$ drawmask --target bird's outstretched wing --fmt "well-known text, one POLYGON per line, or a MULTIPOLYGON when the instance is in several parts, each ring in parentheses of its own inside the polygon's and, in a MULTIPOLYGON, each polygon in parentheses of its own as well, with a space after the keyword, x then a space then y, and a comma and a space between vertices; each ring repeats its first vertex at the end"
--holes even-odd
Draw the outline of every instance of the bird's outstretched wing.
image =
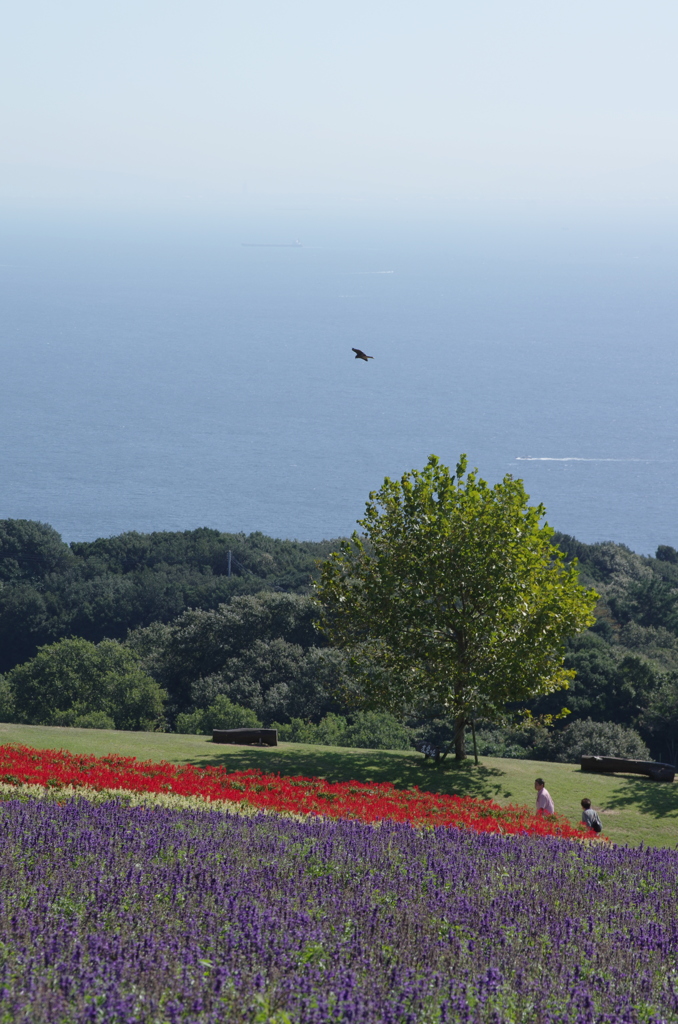
POLYGON ((355 359, 361 359, 365 361, 375 358, 371 356, 368 356, 361 350, 357 348, 352 348, 352 351, 356 353, 355 359))

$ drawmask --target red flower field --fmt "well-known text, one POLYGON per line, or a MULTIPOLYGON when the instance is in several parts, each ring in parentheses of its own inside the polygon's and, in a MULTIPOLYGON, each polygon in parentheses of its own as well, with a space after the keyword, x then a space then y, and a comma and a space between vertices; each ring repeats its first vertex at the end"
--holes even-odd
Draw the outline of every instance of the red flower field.
POLYGON ((227 801, 267 811, 359 820, 370 823, 386 820, 410 823, 415 826, 448 826, 466 828, 479 832, 515 834, 523 833, 578 839, 591 837, 589 830, 574 827, 562 816, 536 817, 528 807, 503 807, 489 800, 430 793, 418 789, 398 790, 391 783, 329 782, 322 778, 287 777, 253 770, 230 772, 224 767, 179 766, 168 762, 137 761, 134 757, 78 755, 66 751, 39 750, 17 745, 0 746, 0 783, 16 785, 27 783, 52 788, 67 786, 85 787, 91 790, 119 790, 137 793, 162 794, 203 798, 207 801, 227 801))

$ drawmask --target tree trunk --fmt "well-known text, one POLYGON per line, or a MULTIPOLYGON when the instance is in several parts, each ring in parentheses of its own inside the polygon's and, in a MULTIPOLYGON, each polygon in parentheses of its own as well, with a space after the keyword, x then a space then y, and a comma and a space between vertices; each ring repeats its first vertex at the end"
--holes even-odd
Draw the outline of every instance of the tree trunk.
POLYGON ((464 715, 460 715, 455 720, 455 760, 460 761, 466 758, 465 735, 465 727, 466 723, 464 715))

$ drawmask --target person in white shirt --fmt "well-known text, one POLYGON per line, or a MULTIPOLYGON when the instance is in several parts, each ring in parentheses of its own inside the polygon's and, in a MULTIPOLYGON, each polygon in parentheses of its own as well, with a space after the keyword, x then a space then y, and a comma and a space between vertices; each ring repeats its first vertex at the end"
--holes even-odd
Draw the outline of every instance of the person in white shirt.
POLYGON ((548 791, 546 790, 544 780, 540 778, 537 778, 534 785, 537 792, 536 805, 536 811, 537 815, 550 815, 554 814, 554 803, 548 791))

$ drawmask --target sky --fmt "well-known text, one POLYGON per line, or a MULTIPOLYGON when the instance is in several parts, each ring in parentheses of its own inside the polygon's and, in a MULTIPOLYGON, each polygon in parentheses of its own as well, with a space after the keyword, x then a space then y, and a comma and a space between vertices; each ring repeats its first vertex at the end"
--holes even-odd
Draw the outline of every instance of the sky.
POLYGON ((82 0, 24 0, 4 7, 0 52, 0 205, 4 209, 74 208, 112 210, 153 205, 167 212, 243 209, 258 203, 287 203, 475 218, 610 217, 666 222, 678 216, 678 62, 675 58, 678 5, 672 0, 571 0, 566 4, 537 0, 296 0, 116 0, 115 4, 82 0))

